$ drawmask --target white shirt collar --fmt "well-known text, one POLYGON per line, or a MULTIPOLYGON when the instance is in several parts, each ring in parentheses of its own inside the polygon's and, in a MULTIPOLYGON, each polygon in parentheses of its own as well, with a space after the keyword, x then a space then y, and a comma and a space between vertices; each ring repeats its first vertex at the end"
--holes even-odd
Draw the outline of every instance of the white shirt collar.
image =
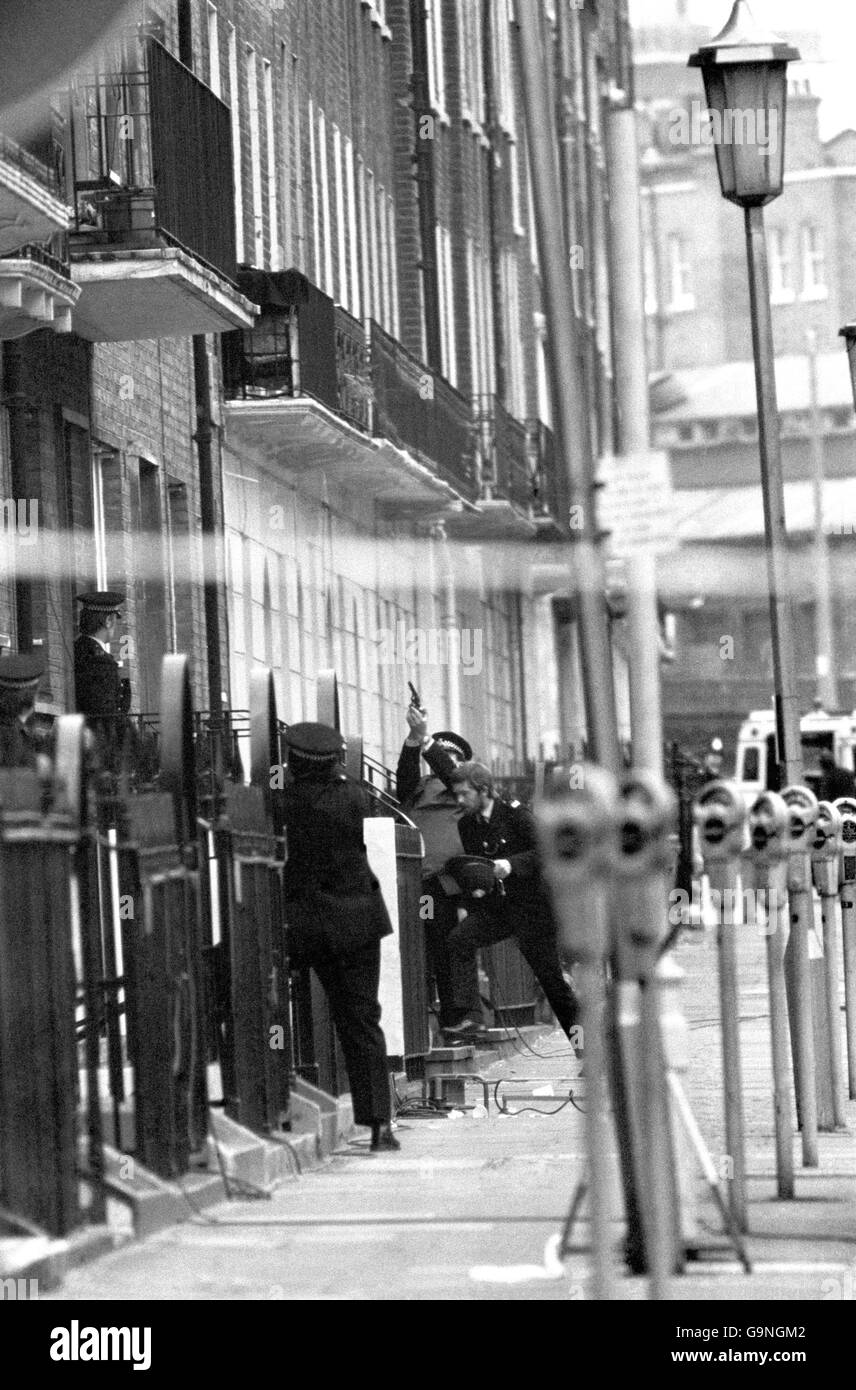
POLYGON ((106 654, 110 655, 109 645, 103 641, 92 634, 92 640, 96 642, 102 649, 106 654))

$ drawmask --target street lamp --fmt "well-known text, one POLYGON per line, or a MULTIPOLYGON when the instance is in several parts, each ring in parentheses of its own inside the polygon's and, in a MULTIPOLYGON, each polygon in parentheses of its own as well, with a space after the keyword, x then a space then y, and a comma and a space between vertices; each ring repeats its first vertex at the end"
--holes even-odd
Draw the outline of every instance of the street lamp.
POLYGON ((856 409, 856 322, 850 322, 842 327, 839 332, 839 336, 844 338, 848 359, 854 403, 856 409))
POLYGON ((784 173, 784 144, 788 63, 800 57, 796 49, 756 25, 746 0, 737 0, 724 30, 689 58, 689 66, 700 67, 710 112, 722 196, 744 207, 768 571, 779 765, 786 785, 802 782, 802 761, 791 598, 788 576, 787 540, 766 243, 762 207, 782 193, 784 173))

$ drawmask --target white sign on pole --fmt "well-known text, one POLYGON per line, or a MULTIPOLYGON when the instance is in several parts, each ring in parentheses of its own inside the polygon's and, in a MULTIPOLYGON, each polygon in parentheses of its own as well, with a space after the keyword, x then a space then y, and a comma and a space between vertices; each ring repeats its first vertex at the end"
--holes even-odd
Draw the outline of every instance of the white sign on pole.
POLYGON ((602 486, 598 501, 598 520, 600 528, 611 533, 610 547, 613 554, 622 557, 642 552, 654 554, 675 548, 677 544, 674 498, 668 456, 662 450, 623 456, 606 456, 599 462, 598 479, 602 486))

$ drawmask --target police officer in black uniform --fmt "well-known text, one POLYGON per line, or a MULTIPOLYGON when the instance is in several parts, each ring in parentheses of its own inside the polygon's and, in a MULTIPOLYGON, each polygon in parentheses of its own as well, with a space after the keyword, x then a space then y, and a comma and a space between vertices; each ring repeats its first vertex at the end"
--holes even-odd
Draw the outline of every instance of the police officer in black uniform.
POLYGON ((389 1068, 378 997, 382 938, 393 931, 379 885, 368 864, 363 833, 363 819, 374 814, 374 803, 361 786, 346 777, 342 765, 345 746, 342 736, 331 727, 316 723, 302 723, 289 727, 286 739, 290 780, 280 794, 289 853, 283 874, 289 957, 294 967, 312 966, 326 993, 347 1066, 356 1124, 370 1126, 372 1150, 393 1150, 401 1148, 392 1132, 389 1068))
POLYGON ((29 722, 34 708, 39 683, 44 671, 44 664, 41 658, 30 655, 0 657, 0 766, 7 768, 30 768, 37 771, 39 764, 37 745, 29 722))
POLYGON ((119 664, 111 654, 110 647, 125 598, 121 591, 92 591, 77 596, 82 606, 80 617, 79 635, 74 644, 74 665, 76 709, 85 716, 88 725, 99 738, 106 761, 114 761, 122 744, 126 729, 126 721, 122 718, 130 709, 130 682, 121 680, 119 664))
POLYGON ((426 922, 426 942, 429 967, 435 981, 439 1003, 439 1023, 442 1031, 449 1032, 480 1026, 482 1019, 476 958, 465 959, 448 951, 448 937, 457 924, 457 908, 463 902, 457 882, 443 869, 447 860, 459 852, 458 822, 460 814, 450 778, 458 764, 473 757, 469 742, 450 730, 429 735, 426 711, 411 703, 406 715, 410 731, 400 751, 395 788, 403 809, 422 834, 425 853, 422 866, 422 895, 430 900, 433 915, 426 922), (420 776, 423 757, 429 768, 427 776, 420 776))
POLYGON ((577 1000, 563 975, 557 943, 557 926, 546 888, 541 877, 536 827, 531 812, 517 803, 506 802, 496 795, 492 775, 485 765, 473 761, 459 764, 451 779, 462 815, 458 825, 461 843, 466 854, 486 856, 494 861, 495 889, 472 905, 466 918, 449 934, 449 949, 466 959, 474 956, 477 949, 513 937, 541 986, 563 1030, 570 1037, 578 1018, 577 1000))

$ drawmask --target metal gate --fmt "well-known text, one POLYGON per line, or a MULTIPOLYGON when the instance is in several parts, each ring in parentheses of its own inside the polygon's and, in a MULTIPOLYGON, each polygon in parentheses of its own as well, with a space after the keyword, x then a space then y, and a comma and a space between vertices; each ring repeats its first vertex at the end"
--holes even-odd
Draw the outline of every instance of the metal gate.
MULTIPOLYGON (((84 1214, 80 1203, 78 1156, 78 1076, 75 1016, 78 998, 88 1013, 94 1002, 80 935, 75 866, 84 824, 84 798, 82 793, 83 719, 77 715, 58 720, 53 775, 48 785, 29 769, 0 769, 0 1206, 58 1236, 101 1214, 99 1192, 84 1214)), ((101 1160, 96 1065, 88 1068, 90 1159, 101 1160)))

